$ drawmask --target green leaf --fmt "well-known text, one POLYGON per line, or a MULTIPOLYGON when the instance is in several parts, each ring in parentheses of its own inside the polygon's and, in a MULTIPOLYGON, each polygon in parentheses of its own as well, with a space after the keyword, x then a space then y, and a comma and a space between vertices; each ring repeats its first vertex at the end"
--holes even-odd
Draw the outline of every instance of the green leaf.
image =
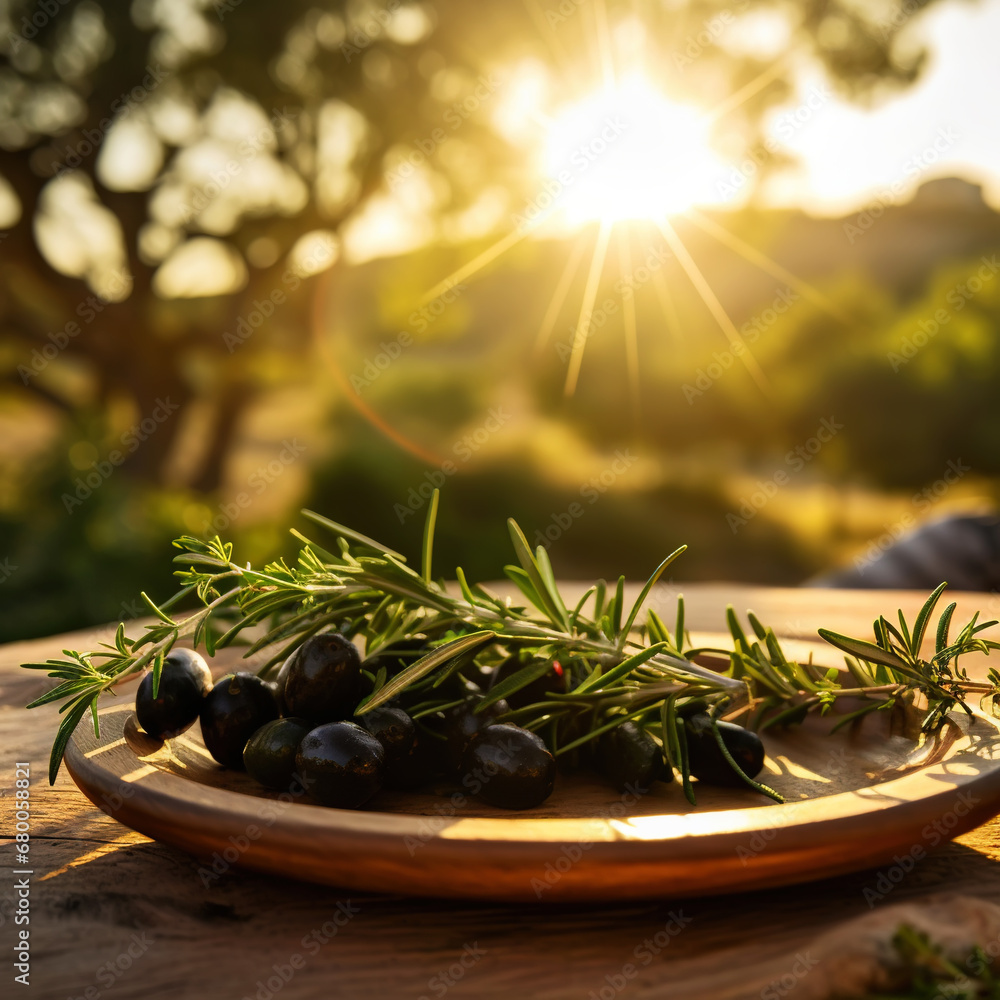
POLYGON ((565 611, 561 616, 558 604, 553 600, 539 567, 523 533, 513 518, 509 518, 507 523, 514 550, 523 571, 528 577, 538 596, 537 605, 557 627, 562 627, 568 630, 568 623, 565 619, 565 611))
POLYGON ((858 719, 874 711, 881 709, 888 702, 882 701, 874 701, 869 704, 861 708, 846 714, 841 717, 830 732, 834 733, 858 719))
POLYGON ((595 585, 594 612, 594 618, 595 622, 600 621, 604 613, 606 597, 606 581, 600 578, 595 585))
POLYGON ((772 629, 766 629, 765 640, 769 655, 773 663, 777 666, 786 666, 788 662, 772 629))
POLYGON ((550 597, 559 614, 559 620, 564 631, 570 631, 568 612, 558 587, 548 554, 547 550, 541 545, 536 548, 536 563, 550 597))
POLYGON ((683 791, 688 802, 693 806, 697 805, 695 794, 692 786, 686 728, 682 719, 675 717, 675 731, 677 735, 677 744, 679 755, 679 761, 678 766, 680 771, 683 791))
POLYGON ((303 509, 301 512, 304 517, 325 528, 335 535, 349 540, 366 547, 393 557, 401 562, 405 563, 405 556, 364 535, 308 509, 303 509))
POLYGON ((596 587, 593 585, 586 590, 577 603, 573 610, 569 615, 569 621, 572 629, 576 629, 583 607, 591 595, 596 592, 596 587))
POLYGON ((176 627, 177 623, 160 609, 145 592, 141 592, 141 598, 152 612, 156 616, 162 621, 168 625, 176 627))
POLYGON ((649 609, 647 616, 647 626, 650 639, 654 642, 670 642, 670 635, 664 623, 655 610, 649 609))
MULTIPOLYGON (((26 708, 31 709, 72 696, 78 696, 83 692, 94 689, 96 680, 92 679, 68 680, 45 693, 28 704, 26 708)), ((96 681, 99 690, 101 685, 96 681)))
POLYGON ((83 695, 77 702, 71 704, 65 717, 60 724, 51 750, 49 770, 49 784, 54 785, 67 745, 84 714, 88 711, 92 700, 83 695))
POLYGON ((621 624, 624 600, 624 592, 625 580, 624 576, 620 576, 617 584, 613 607, 612 622, 613 632, 616 637, 620 636, 622 632, 621 624))
POLYGON ((482 646, 495 638, 496 632, 484 630, 457 638, 436 648, 412 664, 391 680, 386 685, 363 701, 356 711, 355 715, 362 715, 386 702, 413 683, 424 677, 443 664, 462 654, 482 646))
POLYGON ((338 559, 328 550, 314 542, 293 527, 289 532, 303 544, 298 557, 300 563, 309 567, 311 572, 321 571, 327 567, 320 566, 320 560, 324 560, 328 564, 336 563, 338 559))
POLYGON ((206 652, 210 658, 215 656, 216 650, 216 636, 213 630, 210 620, 210 615, 206 615, 204 622, 203 636, 203 640, 206 652))
POLYGON ((551 668, 551 661, 545 660, 540 662, 530 663, 491 688, 476 705, 474 713, 479 714, 500 700, 504 699, 546 675, 551 668))
POLYGON ((759 640, 765 640, 767 635, 767 630, 753 612, 748 610, 747 613, 747 618, 754 632, 759 640))
POLYGON ((719 750, 735 774, 743 780, 747 785, 760 793, 768 796, 778 803, 784 803, 784 798, 777 792, 768 786, 758 782, 746 774, 732 756, 727 747, 718 726, 714 718, 711 722, 711 728, 719 750))
POLYGON ((675 647, 679 652, 683 652, 685 640, 685 606, 683 594, 679 594, 677 600, 677 610, 675 628, 675 647))
POLYGON ((456 567, 456 576, 464 599, 470 606, 478 606, 479 602, 476 598, 468 584, 465 573, 461 567, 456 567))
POLYGON ((581 694, 598 688, 604 689, 619 679, 626 676, 638 666, 667 649, 668 643, 662 642, 647 647, 623 660, 602 674, 594 673, 573 690, 570 695, 581 694))
POLYGON ((884 616, 880 616, 879 620, 885 639, 885 643, 883 648, 891 652, 907 653, 909 649, 909 642, 900 631, 893 626, 884 616), (897 640, 894 646, 892 639, 897 640))
POLYGON ((114 641, 116 649, 124 655, 128 655, 131 642, 125 635, 125 630, 124 621, 120 621, 117 628, 114 641))
POLYGON ((632 607, 623 628, 620 632, 619 651, 623 648, 634 623, 644 603, 652 589, 668 566, 687 550, 687 545, 682 545, 664 559, 649 578, 632 607))
POLYGON ((902 609, 898 609, 898 618, 900 625, 900 631, 902 635, 903 643, 904 648, 912 653, 912 640, 907 623, 903 614, 902 609))
POLYGON ((561 747, 555 752, 554 756, 560 756, 575 749, 648 711, 648 705, 627 714, 616 715, 609 721, 591 730, 584 735, 566 745, 561 747))
POLYGON ((942 582, 929 596, 920 610, 915 620, 910 650, 914 656, 918 656, 931 615, 943 592, 948 586, 947 582, 942 582))
POLYGON ((422 549, 422 576, 425 583, 430 584, 432 580, 432 561, 434 537, 439 501, 440 491, 436 487, 432 493, 425 522, 422 549))
POLYGON ((749 653, 750 645, 743 629, 739 622, 734 609, 732 605, 727 605, 726 614, 727 623, 736 648, 749 653))
POLYGON ((881 664, 899 670, 907 670, 907 663, 894 653, 864 640, 856 639, 825 629, 821 628, 817 632, 824 640, 845 652, 860 659, 881 664))
POLYGON ((164 659, 163 653, 157 653, 152 660, 153 680, 152 684, 153 688, 153 698, 158 697, 159 687, 164 659))
POLYGON ((803 702, 784 709, 768 719, 761 724, 759 731, 763 732, 771 728, 802 723, 806 717, 810 706, 810 702, 803 702))
POLYGON ((547 614, 543 601, 533 584, 528 574, 519 567, 508 565, 504 567, 504 573, 511 581, 515 583, 532 605, 544 614, 547 614))

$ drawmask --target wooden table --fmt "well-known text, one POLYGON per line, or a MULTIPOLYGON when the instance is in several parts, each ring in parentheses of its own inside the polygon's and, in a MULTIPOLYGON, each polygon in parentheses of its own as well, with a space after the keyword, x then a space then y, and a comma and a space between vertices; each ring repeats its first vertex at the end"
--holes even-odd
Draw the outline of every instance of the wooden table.
MULTIPOLYGON (((90 805, 63 771, 52 789, 46 783, 47 759, 57 711, 50 705, 27 714, 22 707, 49 684, 42 673, 18 670, 19 663, 55 655, 64 647, 91 647, 110 631, 94 631, 0 646, 1 834, 6 875, 0 876, 2 996, 20 996, 10 983, 14 924, 13 778, 15 761, 31 763, 31 993, 35 998, 221 998, 269 1000, 280 984, 285 998, 503 997, 538 998, 686 997, 725 998, 786 996, 783 985, 818 933, 871 910, 862 893, 876 883, 874 871, 818 883, 745 895, 615 906, 523 906, 475 905, 340 891, 233 870, 206 887, 198 875, 199 861, 132 832, 90 805), (654 958, 638 963, 635 950, 679 917, 685 925, 654 958)), ((810 637, 819 625, 867 636, 876 613, 918 608, 922 594, 773 589, 703 585, 685 587, 690 629, 720 632, 726 602, 754 610, 780 634, 810 637)), ((995 820, 954 843, 932 850, 880 905, 924 899, 945 889, 1000 902, 1000 821, 995 820)), ((993 617, 1000 608, 996 595, 959 595, 956 620, 978 608, 993 617)), ((672 590, 663 586, 654 599, 668 609, 672 590)))

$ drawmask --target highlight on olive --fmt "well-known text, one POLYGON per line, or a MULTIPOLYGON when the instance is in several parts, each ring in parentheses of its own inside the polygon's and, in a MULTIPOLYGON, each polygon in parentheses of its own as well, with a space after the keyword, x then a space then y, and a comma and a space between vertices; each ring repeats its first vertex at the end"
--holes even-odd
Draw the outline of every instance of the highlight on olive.
POLYGON ((192 726, 199 716, 204 698, 212 688, 212 676, 206 662, 196 651, 175 647, 164 659, 160 675, 157 693, 153 694, 153 672, 146 673, 139 684, 135 704, 136 717, 143 730, 154 738, 163 740, 177 736, 192 726))
POLYGON ((247 672, 237 672, 226 676, 219 680, 205 698, 200 713, 202 737, 206 747, 214 759, 225 766, 235 770, 244 770, 243 752, 248 741, 259 728, 279 715, 278 705, 271 685, 257 675, 247 672))

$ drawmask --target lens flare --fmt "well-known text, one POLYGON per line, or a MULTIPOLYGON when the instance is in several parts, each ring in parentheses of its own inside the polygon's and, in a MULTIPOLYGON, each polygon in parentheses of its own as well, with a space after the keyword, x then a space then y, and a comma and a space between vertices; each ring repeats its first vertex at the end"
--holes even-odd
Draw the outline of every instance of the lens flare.
POLYGON ((725 166, 708 145, 708 123, 697 109, 670 100, 646 78, 636 74, 568 106, 552 117, 542 158, 547 191, 554 195, 553 207, 570 227, 595 221, 614 222, 632 219, 659 220, 697 205, 718 204, 721 199, 715 182, 725 166))

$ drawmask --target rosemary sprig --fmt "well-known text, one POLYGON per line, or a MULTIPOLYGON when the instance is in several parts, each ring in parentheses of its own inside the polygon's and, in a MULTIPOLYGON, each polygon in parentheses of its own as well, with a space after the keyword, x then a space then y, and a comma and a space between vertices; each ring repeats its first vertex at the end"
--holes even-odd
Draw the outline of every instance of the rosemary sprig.
MULTIPOLYGON (((977 634, 996 622, 977 624, 978 615, 949 643, 950 606, 937 623, 937 652, 928 660, 920 659, 920 647, 944 584, 930 596, 911 629, 900 614, 898 629, 882 617, 875 622, 875 643, 820 630, 822 637, 847 653, 847 672, 787 660, 773 631, 748 613, 753 638, 747 636, 731 607, 727 614, 734 647, 725 671, 696 663, 701 650, 690 647, 681 597, 673 634, 653 609, 641 617, 646 599, 662 573, 686 548, 682 546, 661 562, 631 606, 626 606, 623 577, 610 592, 604 581, 597 582, 570 611, 562 597, 543 546, 532 552, 518 524, 508 522, 517 563, 504 569, 527 603, 497 596, 456 570, 458 594, 432 579, 432 555, 439 496, 434 492, 424 530, 419 573, 397 551, 309 510, 304 517, 333 537, 328 549, 295 530, 301 548, 293 565, 278 559, 259 570, 235 561, 230 543, 186 537, 176 540, 179 592, 159 607, 143 594, 155 619, 140 637, 131 639, 119 625, 114 641, 93 652, 64 651, 64 657, 24 666, 44 670, 62 682, 28 707, 62 700, 62 715, 50 759, 50 781, 54 781, 68 740, 89 707, 97 730, 96 700, 127 676, 151 665, 156 685, 164 658, 182 637, 213 655, 220 648, 240 644, 248 656, 265 651, 259 674, 269 677, 307 638, 326 628, 364 636, 368 656, 405 638, 420 637, 428 651, 388 681, 384 670, 367 672, 371 689, 356 710, 363 715, 406 690, 419 696, 417 712, 422 721, 455 703, 441 685, 452 674, 476 666, 491 666, 517 651, 525 664, 485 699, 482 708, 544 677, 537 661, 558 659, 566 672, 567 688, 501 717, 543 734, 555 754, 571 754, 625 721, 635 721, 661 742, 668 761, 680 772, 685 793, 693 800, 681 714, 698 698, 714 717, 748 715, 759 726, 789 725, 813 711, 828 712, 840 696, 861 697, 871 703, 843 717, 842 722, 922 696, 927 701, 926 730, 941 726, 952 707, 968 709, 963 696, 975 690, 1000 705, 1000 675, 991 670, 989 684, 972 684, 956 663, 963 653, 1000 647, 977 634), (202 606, 184 618, 170 612, 193 596, 202 606)), ((754 783, 753 787, 780 799, 770 788, 754 783)))
POLYGON ((892 975, 896 989, 891 993, 870 993, 867 1000, 937 1000, 947 997, 957 1000, 1000 1000, 1000 979, 995 975, 992 967, 993 961, 981 945, 973 945, 961 960, 949 958, 942 947, 927 935, 906 924, 901 924, 891 940, 896 960, 893 964, 892 975))

